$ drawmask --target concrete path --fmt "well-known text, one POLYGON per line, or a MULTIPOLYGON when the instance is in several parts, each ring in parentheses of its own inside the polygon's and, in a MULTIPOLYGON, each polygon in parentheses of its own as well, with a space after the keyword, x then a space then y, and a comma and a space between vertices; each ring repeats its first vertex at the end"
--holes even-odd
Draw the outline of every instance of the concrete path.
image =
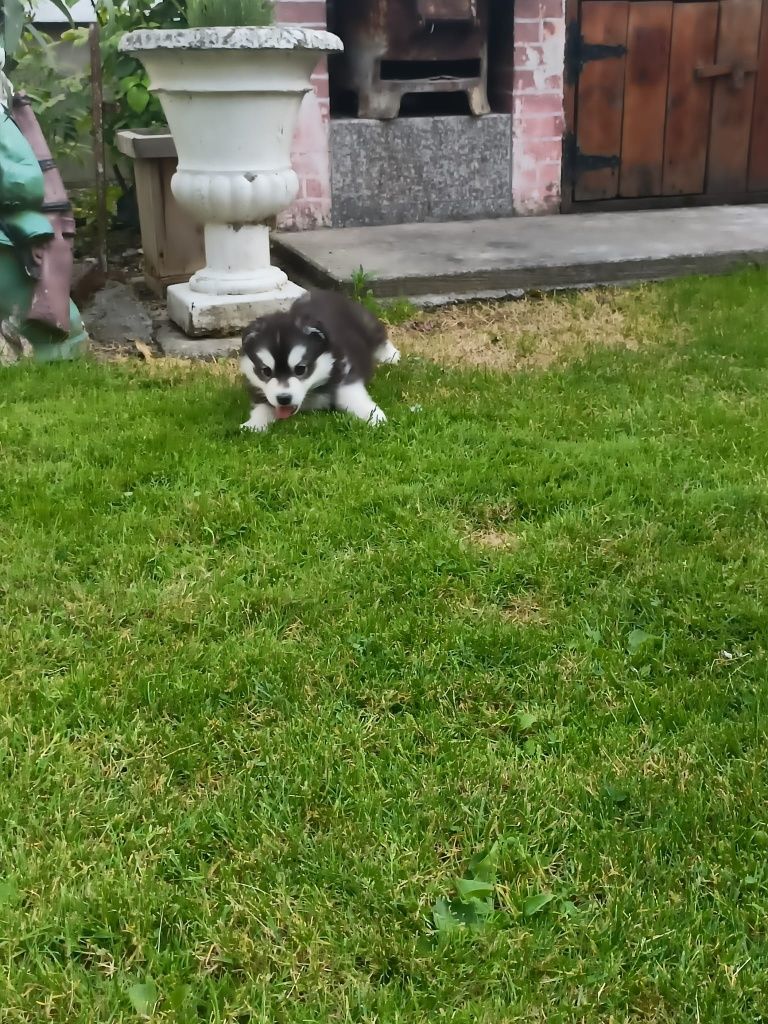
POLYGON ((768 264, 768 205, 751 205, 555 216, 325 230, 274 236, 275 256, 299 283, 332 286, 344 283, 361 267, 370 275, 373 292, 382 297, 406 296, 425 303, 461 298, 510 295, 524 291, 650 280, 693 274, 720 273, 747 263, 768 264))

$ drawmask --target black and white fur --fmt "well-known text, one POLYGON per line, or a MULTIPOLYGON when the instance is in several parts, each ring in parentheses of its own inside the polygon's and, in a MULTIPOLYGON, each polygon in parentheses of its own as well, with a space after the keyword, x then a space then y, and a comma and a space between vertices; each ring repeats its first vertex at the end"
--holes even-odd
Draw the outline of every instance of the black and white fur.
POLYGON ((244 331, 240 363, 252 402, 251 415, 242 428, 253 431, 266 431, 276 419, 288 418, 298 412, 331 409, 347 412, 373 425, 385 422, 386 416, 369 394, 367 387, 378 363, 398 363, 401 355, 388 339, 384 325, 368 310, 340 293, 315 290, 302 295, 287 312, 271 314, 251 323, 244 331))

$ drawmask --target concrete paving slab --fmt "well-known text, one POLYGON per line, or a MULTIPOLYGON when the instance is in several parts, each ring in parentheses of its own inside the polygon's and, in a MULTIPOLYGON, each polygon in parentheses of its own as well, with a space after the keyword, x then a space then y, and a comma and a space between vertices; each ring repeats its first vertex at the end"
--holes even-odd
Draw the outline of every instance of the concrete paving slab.
POLYGON ((768 204, 518 218, 321 230, 273 235, 275 257, 299 283, 335 287, 348 282, 361 266, 371 277, 371 288, 377 296, 450 301, 488 295, 512 295, 517 292, 652 280, 695 274, 719 274, 746 263, 768 264, 768 204))

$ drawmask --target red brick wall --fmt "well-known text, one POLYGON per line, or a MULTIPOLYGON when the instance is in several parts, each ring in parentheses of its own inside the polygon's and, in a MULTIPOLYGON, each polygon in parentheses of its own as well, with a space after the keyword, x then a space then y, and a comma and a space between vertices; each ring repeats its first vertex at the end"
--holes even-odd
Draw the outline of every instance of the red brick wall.
MULTIPOLYGON (((329 110, 329 98, 327 60, 322 59, 312 77, 314 91, 306 96, 303 102, 292 148, 292 161, 300 182, 300 191, 295 203, 278 218, 280 228, 306 229, 330 224, 331 203, 328 130, 329 110)), ((324 29, 326 25, 326 0, 279 0, 276 4, 276 23, 324 29)))
POLYGON ((563 0, 514 0, 514 15, 502 16, 502 23, 494 27, 493 38, 497 41, 491 55, 492 65, 495 70, 491 84, 491 91, 496 109, 512 114, 512 176, 513 202, 516 213, 527 214, 556 212, 560 203, 560 183, 564 121, 563 107, 564 77, 565 18, 563 0))

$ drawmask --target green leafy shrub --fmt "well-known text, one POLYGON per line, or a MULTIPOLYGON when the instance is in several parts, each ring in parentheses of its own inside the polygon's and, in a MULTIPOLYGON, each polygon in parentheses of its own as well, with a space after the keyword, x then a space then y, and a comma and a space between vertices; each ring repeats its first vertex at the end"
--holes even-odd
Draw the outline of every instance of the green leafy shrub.
POLYGON ((188 24, 192 27, 241 26, 265 26, 272 23, 274 11, 274 3, 270 0, 187 0, 187 10, 188 24))
MULTIPOLYGON (((163 125, 165 120, 160 103, 148 87, 148 79, 141 63, 132 56, 119 51, 119 41, 126 32, 141 28, 185 27, 187 23, 185 9, 175 0, 126 0, 117 7, 109 0, 96 0, 95 12, 100 25, 104 111, 104 136, 111 160, 116 160, 115 140, 118 131, 126 128, 139 129, 163 125)), ((33 100, 37 117, 57 159, 81 160, 92 150, 91 82, 79 72, 69 74, 57 58, 55 41, 28 25, 22 36, 17 65, 13 72, 14 85, 27 91, 33 100)), ((77 26, 62 32, 62 40, 84 50, 88 40, 88 27, 77 26)))

